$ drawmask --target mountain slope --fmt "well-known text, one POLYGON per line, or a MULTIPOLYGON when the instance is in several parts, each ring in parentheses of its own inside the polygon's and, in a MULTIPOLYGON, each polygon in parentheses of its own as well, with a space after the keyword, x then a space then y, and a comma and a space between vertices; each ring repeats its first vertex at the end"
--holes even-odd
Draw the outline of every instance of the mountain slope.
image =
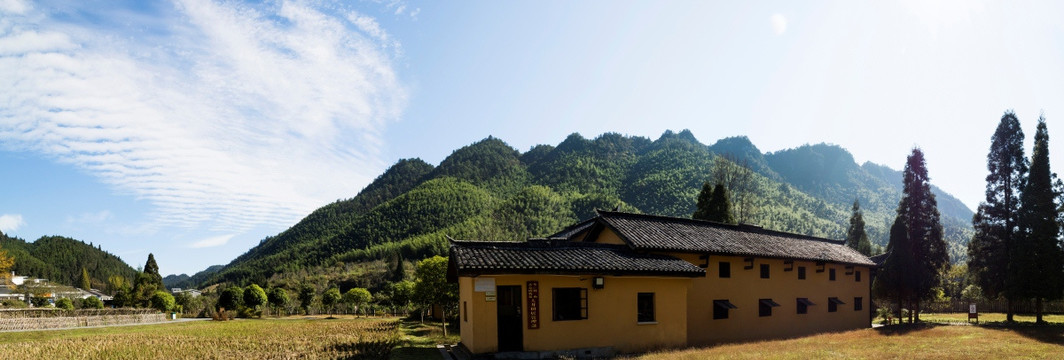
MULTIPOLYGON (((549 234, 573 222, 593 216, 595 207, 673 216, 690 216, 702 183, 711 179, 719 155, 746 165, 752 170, 750 190, 745 195, 747 210, 745 220, 772 229, 833 238, 843 238, 854 198, 860 199, 872 241, 885 246, 887 232, 901 193, 900 172, 874 164, 858 165, 845 149, 827 143, 762 154, 746 137, 726 138, 706 147, 688 130, 677 133, 668 131, 656 140, 608 133, 591 140, 574 133, 556 146, 538 145, 523 154, 499 139, 490 137, 455 151, 435 167, 416 159, 399 161, 353 198, 326 205, 279 235, 267 238, 198 285, 223 282, 243 283, 253 281, 262 284, 277 274, 324 270, 343 264, 377 262, 398 256, 411 260, 446 252, 446 237, 492 240, 516 240, 549 234)), ((961 261, 970 232, 971 211, 950 195, 936 188, 953 260, 961 261)))
POLYGON ((121 275, 132 281, 135 277, 135 270, 116 256, 104 251, 99 247, 69 238, 54 236, 42 237, 34 242, 27 242, 18 238, 8 237, 0 232, 0 249, 6 250, 15 260, 13 271, 19 275, 48 279, 53 282, 66 285, 77 286, 81 280, 82 268, 87 270, 93 287, 101 289, 105 287, 108 278, 113 275, 121 275))

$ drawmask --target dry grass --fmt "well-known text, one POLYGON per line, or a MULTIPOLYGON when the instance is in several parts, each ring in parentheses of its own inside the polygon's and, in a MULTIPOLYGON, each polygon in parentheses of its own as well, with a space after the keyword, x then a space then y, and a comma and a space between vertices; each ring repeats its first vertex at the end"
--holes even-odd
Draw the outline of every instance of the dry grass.
POLYGON ((1057 359, 1064 358, 1064 326, 1023 326, 1010 328, 997 327, 933 325, 896 325, 875 329, 865 329, 833 334, 824 334, 795 339, 724 345, 712 347, 658 352, 631 357, 633 359, 705 359, 711 358, 770 359, 950 359, 995 358, 1014 358, 1057 359))
POLYGON ((203 321, 156 325, 54 331, 25 332, 0 334, 0 358, 152 359, 165 358, 222 358, 267 359, 298 358, 304 359, 325 358, 381 358, 380 351, 390 352, 400 342, 397 319, 347 319, 292 318, 286 319, 243 320, 223 322, 203 321))

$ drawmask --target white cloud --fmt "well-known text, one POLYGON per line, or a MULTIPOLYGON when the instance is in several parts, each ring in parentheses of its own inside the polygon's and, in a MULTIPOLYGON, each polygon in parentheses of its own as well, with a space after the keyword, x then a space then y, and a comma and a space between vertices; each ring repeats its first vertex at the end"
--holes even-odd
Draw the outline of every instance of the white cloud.
POLYGON ((25 1, 19 0, 0 0, 0 13, 23 14, 29 10, 30 6, 25 1))
POLYGON ((783 14, 776 13, 771 16, 770 20, 773 30, 776 35, 781 35, 785 33, 787 29, 787 19, 783 14))
POLYGON ((349 197, 376 176, 386 163, 378 159, 384 127, 399 117, 407 96, 393 69, 393 47, 398 47, 371 17, 355 22, 339 15, 302 3, 285 2, 260 8, 202 0, 177 0, 173 5, 178 11, 161 11, 152 31, 122 29, 94 24, 69 23, 45 13, 6 18, 0 25, 0 95, 0 146, 10 149, 37 152, 85 170, 119 191, 153 203, 153 218, 158 226, 202 227, 237 232, 262 224, 291 224, 315 208, 336 199, 349 197))
POLYGON ((99 224, 111 219, 113 215, 109 210, 103 210, 98 212, 91 212, 83 213, 77 216, 67 216, 67 223, 88 224, 99 224))
POLYGON ((4 214, 0 216, 0 231, 6 234, 18 230, 22 226, 26 224, 20 214, 4 214))
POLYGON ((200 248, 215 247, 224 245, 236 235, 234 234, 227 235, 221 235, 207 238, 194 242, 187 247, 194 248, 200 248))

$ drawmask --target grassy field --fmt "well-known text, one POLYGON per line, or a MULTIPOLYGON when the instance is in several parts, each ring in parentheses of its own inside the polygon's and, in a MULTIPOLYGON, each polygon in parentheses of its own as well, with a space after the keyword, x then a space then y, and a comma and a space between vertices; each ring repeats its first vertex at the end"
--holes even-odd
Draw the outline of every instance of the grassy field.
MULTIPOLYGON (((284 319, 260 319, 223 322, 203 321, 167 324, 68 330, 0 333, 0 358, 64 358, 107 359, 182 358, 244 358, 265 359, 288 358, 358 358, 379 359, 388 356, 395 360, 440 359, 436 344, 459 342, 458 335, 443 336, 439 326, 388 319, 343 318, 335 319, 293 317, 284 319)), ((1056 324, 1035 326, 1032 318, 1018 316, 1016 320, 1029 322, 1003 326, 1004 314, 981 314, 984 326, 947 325, 938 324, 897 325, 799 338, 676 350, 668 350, 628 356, 627 359, 705 359, 709 358, 784 359, 832 358, 837 359, 903 359, 918 358, 941 359, 996 358, 1064 358, 1064 316, 1055 315, 1046 319, 1056 324)), ((938 322, 964 322, 967 314, 924 314, 923 319, 938 322)))
POLYGON ((833 334, 824 334, 794 339, 723 345, 713 347, 655 352, 628 358, 653 360, 734 358, 741 359, 930 359, 1015 358, 1044 359, 1064 359, 1064 326, 1058 325, 1040 326, 961 326, 930 324, 915 325, 897 325, 874 329, 865 329, 833 334))
POLYGON ((421 359, 431 356, 439 357, 434 341, 446 341, 428 326, 415 323, 402 323, 397 319, 301 318, 257 319, 222 322, 201 321, 154 325, 47 331, 0 333, 0 359, 23 358, 133 359, 158 358, 235 358, 258 359, 299 358, 305 359, 326 358, 356 358, 379 359, 391 352, 393 357, 401 359, 421 359))

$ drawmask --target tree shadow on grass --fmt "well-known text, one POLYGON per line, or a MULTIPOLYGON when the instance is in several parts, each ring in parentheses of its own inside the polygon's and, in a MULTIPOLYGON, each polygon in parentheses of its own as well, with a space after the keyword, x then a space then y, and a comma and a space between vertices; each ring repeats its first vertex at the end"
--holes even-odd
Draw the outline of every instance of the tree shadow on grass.
POLYGON ((439 350, 435 348, 415 347, 399 347, 392 351, 390 359, 395 360, 409 360, 432 359, 442 359, 439 350))
POLYGON ((906 335, 913 332, 926 330, 941 326, 948 326, 934 323, 920 322, 921 323, 909 324, 900 324, 883 326, 875 329, 879 334, 889 336, 906 335))
POLYGON ((1030 339, 1045 343, 1060 345, 1064 345, 1064 324, 1039 324, 1023 322, 1010 324, 1002 322, 996 322, 978 325, 986 329, 1000 331, 1011 331, 1030 339))

